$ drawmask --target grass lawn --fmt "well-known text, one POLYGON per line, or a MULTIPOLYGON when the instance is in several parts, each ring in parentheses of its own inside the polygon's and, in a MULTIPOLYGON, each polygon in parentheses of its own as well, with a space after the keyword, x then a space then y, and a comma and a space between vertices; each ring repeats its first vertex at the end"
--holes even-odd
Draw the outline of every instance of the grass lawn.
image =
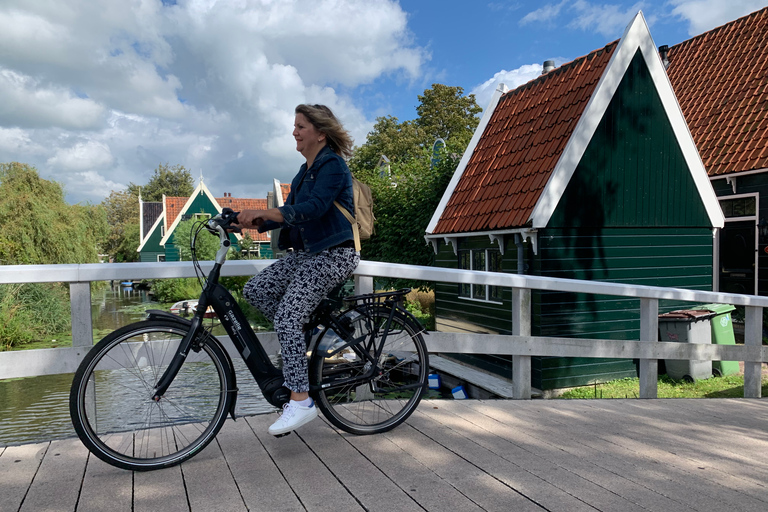
MULTIPOLYGON (((691 383, 689 382, 673 380, 663 374, 658 381, 658 398, 743 398, 743 388, 744 380, 743 375, 735 375, 720 377, 716 377, 691 383)), ((639 398, 639 378, 628 378, 605 383, 570 389, 556 398, 565 399, 623 398, 639 398)), ((768 396, 768 376, 763 368, 762 397, 768 396)))

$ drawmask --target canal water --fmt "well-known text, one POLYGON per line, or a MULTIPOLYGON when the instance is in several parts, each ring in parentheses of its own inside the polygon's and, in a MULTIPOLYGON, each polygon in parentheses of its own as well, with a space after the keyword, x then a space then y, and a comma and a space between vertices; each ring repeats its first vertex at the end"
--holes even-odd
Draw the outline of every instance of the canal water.
MULTIPOLYGON (((25 378, 0 380, 0 447, 4 446, 61 439, 76 436, 69 415, 69 392, 74 374, 61 374, 25 378)), ((162 305, 151 302, 145 291, 129 289, 119 286, 94 292, 92 298, 93 330, 107 332, 144 318, 146 309, 162 309, 162 305)), ((233 361, 237 373, 238 395, 236 416, 268 413, 276 410, 263 397, 242 359, 235 357, 233 361)), ((224 334, 223 330, 214 329, 214 334, 224 334)))

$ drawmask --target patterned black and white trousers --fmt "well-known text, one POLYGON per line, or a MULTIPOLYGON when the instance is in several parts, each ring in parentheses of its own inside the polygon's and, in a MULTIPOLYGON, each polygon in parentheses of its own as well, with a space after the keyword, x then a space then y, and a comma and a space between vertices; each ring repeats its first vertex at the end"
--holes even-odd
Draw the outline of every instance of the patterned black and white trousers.
POLYGON ((290 252, 286 255, 249 280, 244 287, 243 293, 246 300, 264 314, 273 324, 281 345, 285 386, 292 391, 299 393, 309 391, 308 366, 303 328, 310 315, 330 291, 349 277, 358 265, 360 258, 358 253, 352 248, 334 248, 314 254, 300 251, 290 252))

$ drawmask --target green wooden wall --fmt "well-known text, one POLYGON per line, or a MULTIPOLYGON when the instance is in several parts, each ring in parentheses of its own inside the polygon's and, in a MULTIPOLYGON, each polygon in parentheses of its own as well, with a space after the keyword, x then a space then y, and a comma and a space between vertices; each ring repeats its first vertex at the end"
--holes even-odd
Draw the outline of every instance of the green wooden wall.
POLYGON ((162 238, 161 233, 161 228, 162 222, 156 226, 156 227, 149 236, 146 243, 144 245, 140 254, 140 262, 157 262, 157 255, 165 255, 165 248, 160 245, 160 242, 162 238))

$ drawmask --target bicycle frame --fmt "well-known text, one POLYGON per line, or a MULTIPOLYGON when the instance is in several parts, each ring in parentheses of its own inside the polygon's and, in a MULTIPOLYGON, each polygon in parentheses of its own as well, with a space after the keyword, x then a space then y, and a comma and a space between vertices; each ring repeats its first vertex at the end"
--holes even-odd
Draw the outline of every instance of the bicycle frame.
MULTIPOLYGON (((220 271, 231 243, 226 232, 219 224, 214 227, 219 233, 221 244, 217 252, 213 267, 208 276, 205 287, 201 293, 196 310, 190 322, 190 329, 180 344, 174 357, 166 370, 157 383, 153 400, 160 401, 183 364, 190 350, 199 351, 206 340, 206 332, 203 326, 204 314, 210 304, 213 308, 234 345, 242 357, 266 399, 274 406, 280 407, 290 399, 290 391, 282 386, 283 379, 282 372, 273 365, 236 301, 226 288, 219 284, 220 271)), ((149 311, 150 318, 171 315, 163 311, 149 311)), ((230 413, 234 417, 235 396, 230 413)), ((230 370, 234 380, 234 371, 230 363, 230 370)))

